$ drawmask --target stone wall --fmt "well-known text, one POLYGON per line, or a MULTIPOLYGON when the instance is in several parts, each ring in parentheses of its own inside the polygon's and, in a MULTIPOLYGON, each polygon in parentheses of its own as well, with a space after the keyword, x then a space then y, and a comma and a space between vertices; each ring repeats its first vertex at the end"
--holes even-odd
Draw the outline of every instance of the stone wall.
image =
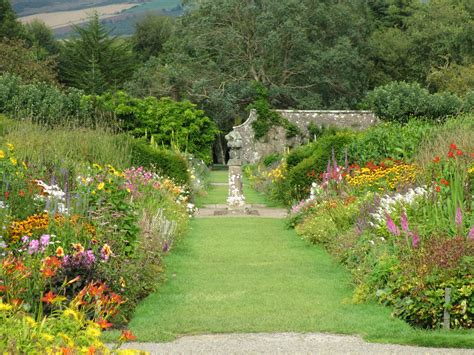
POLYGON ((310 140, 308 129, 310 122, 318 126, 347 128, 358 129, 364 129, 376 123, 377 119, 373 113, 369 111, 338 111, 278 110, 276 111, 286 118, 292 123, 296 124, 303 135, 288 139, 286 137, 286 130, 281 127, 273 127, 265 137, 259 140, 255 139, 252 123, 257 119, 257 114, 255 110, 252 110, 247 120, 242 124, 233 128, 234 130, 239 132, 243 139, 242 157, 243 163, 255 163, 264 157, 272 153, 283 153, 288 149, 300 145, 310 140))

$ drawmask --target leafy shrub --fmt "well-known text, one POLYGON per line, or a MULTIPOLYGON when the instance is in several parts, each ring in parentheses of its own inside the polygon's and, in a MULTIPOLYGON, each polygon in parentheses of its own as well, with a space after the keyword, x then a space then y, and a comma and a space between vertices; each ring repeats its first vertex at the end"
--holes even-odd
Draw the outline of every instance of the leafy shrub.
POLYGON ((346 147, 354 140, 355 134, 347 132, 340 132, 337 134, 324 136, 315 143, 309 145, 305 148, 301 148, 298 153, 294 154, 291 160, 293 164, 310 152, 310 156, 304 159, 292 168, 288 165, 288 176, 286 180, 286 184, 291 190, 287 191, 287 195, 282 198, 287 203, 305 198, 309 192, 309 187, 314 180, 325 170, 334 153, 334 158, 341 163, 345 160, 346 147))
POLYGON ((135 137, 151 136, 157 144, 187 152, 192 154, 208 163, 212 162, 212 145, 215 139, 215 135, 219 132, 215 123, 193 104, 188 101, 178 102, 166 97, 160 99, 149 97, 142 99, 134 98, 123 92, 112 93, 97 97, 88 97, 89 101, 95 101, 100 110, 113 113, 125 130, 130 131, 135 137))
POLYGON ((417 83, 395 82, 397 81, 381 86, 368 93, 365 100, 368 107, 380 118, 387 121, 394 121, 404 123, 408 122, 411 117, 424 117, 434 119, 439 119, 459 113, 463 104, 461 99, 454 94, 444 93, 431 95, 429 91, 423 88, 417 83))
POLYGON ((336 225, 327 213, 322 212, 315 215, 311 215, 304 219, 302 223, 296 226, 295 230, 298 234, 303 236, 307 240, 312 243, 317 244, 326 244, 337 235, 338 230, 336 225))
POLYGON ((263 164, 267 167, 268 167, 281 160, 281 155, 276 153, 274 153, 267 156, 263 159, 263 164))
POLYGON ((73 122, 84 126, 91 123, 93 114, 92 107, 84 104, 82 99, 83 95, 82 91, 72 88, 62 91, 55 86, 43 82, 39 83, 25 84, 21 84, 21 78, 10 75, 0 76, 0 111, 16 119, 29 119, 34 122, 50 125, 57 124, 64 124, 73 122))
POLYGON ((412 120, 405 125, 395 122, 390 122, 384 123, 371 127, 359 134, 355 140, 348 146, 348 154, 351 161, 363 164, 371 161, 378 163, 387 158, 410 160, 416 153, 417 149, 423 140, 427 139, 437 127, 434 124, 420 120, 412 120))
POLYGON ((145 140, 134 140, 132 148, 132 164, 136 166, 141 166, 149 168, 182 184, 190 184, 190 177, 188 171, 187 161, 178 153, 163 149, 157 149, 153 147, 145 140))

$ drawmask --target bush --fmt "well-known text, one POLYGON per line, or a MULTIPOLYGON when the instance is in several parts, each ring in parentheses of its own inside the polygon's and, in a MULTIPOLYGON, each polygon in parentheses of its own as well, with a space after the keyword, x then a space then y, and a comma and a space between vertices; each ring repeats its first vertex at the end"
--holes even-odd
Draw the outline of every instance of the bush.
POLYGON ((146 168, 150 168, 155 171, 174 180, 179 183, 188 185, 190 183, 190 179, 187 162, 180 154, 167 150, 154 148, 145 139, 139 140, 137 139, 133 141, 132 152, 132 164, 136 166, 142 166, 146 168))
POLYGON ((411 117, 424 117, 432 119, 442 119, 448 116, 457 114, 461 111, 463 104, 462 100, 454 94, 444 93, 431 95, 429 91, 423 88, 417 83, 395 82, 386 85, 378 87, 367 94, 365 101, 365 105, 373 111, 380 119, 388 121, 394 121, 404 123, 408 122, 411 117))
POLYGON ((71 123, 80 124, 83 126, 91 122, 93 114, 92 107, 85 105, 82 99, 83 95, 82 91, 75 89, 69 89, 62 91, 55 86, 43 82, 30 84, 21 84, 21 78, 10 75, 4 75, 0 77, 0 111, 16 119, 29 119, 36 123, 40 123, 49 125, 71 123))
POLYGON ((215 123, 193 104, 188 101, 177 102, 169 98, 161 98, 149 97, 142 99, 134 98, 123 92, 118 92, 97 97, 89 97, 89 100, 95 100, 102 111, 111 112, 119 121, 124 129, 131 132, 135 137, 151 136, 155 142, 168 148, 172 147, 192 154, 208 163, 212 163, 212 145, 215 139, 215 135, 219 132, 215 123))
POLYGON ((346 147, 355 139, 354 133, 344 132, 340 132, 337 134, 324 136, 316 142, 300 149, 298 153, 294 154, 290 159, 293 164, 303 157, 309 154, 309 157, 305 158, 293 167, 288 164, 288 176, 285 183, 289 189, 283 199, 286 203, 290 203, 295 200, 300 200, 307 197, 309 192, 309 188, 312 182, 319 177, 322 172, 324 172, 334 152, 335 159, 339 162, 345 162, 346 147))
POLYGON ((275 163, 280 161, 282 158, 282 156, 280 154, 274 153, 267 156, 263 159, 263 164, 267 167, 269 167, 275 163))
POLYGON ((350 161, 362 164, 372 161, 378 163, 388 158, 409 160, 412 159, 422 141, 428 138, 436 128, 434 124, 426 121, 418 120, 412 120, 404 125, 397 122, 386 122, 370 128, 359 134, 355 140, 348 146, 348 153, 350 161))

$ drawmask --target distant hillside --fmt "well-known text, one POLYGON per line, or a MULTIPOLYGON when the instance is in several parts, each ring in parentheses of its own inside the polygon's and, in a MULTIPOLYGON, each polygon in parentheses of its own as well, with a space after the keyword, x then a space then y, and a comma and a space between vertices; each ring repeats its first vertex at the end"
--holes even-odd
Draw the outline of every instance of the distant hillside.
POLYGON ((14 9, 19 17, 38 13, 64 11, 77 10, 91 7, 115 4, 136 2, 137 3, 142 3, 146 1, 142 0, 138 1, 134 0, 129 1, 125 0, 36 0, 32 1, 28 0, 11 0, 14 9))

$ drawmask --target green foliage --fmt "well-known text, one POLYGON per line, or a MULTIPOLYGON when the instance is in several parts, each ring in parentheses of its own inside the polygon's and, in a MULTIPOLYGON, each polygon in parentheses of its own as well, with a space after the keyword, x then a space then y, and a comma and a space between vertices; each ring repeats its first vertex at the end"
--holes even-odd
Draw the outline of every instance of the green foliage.
POLYGON ((169 98, 162 98, 148 97, 144 99, 133 98, 121 91, 114 94, 108 94, 94 99, 102 110, 112 112, 122 125, 124 129, 128 130, 136 137, 151 136, 154 142, 160 146, 169 147, 192 154, 208 163, 212 162, 212 144, 218 131, 214 122, 205 115, 204 111, 197 109, 195 105, 188 101, 176 102, 169 98))
POLYGON ((300 200, 306 198, 309 193, 309 186, 320 174, 326 170, 328 163, 332 158, 333 151, 336 159, 341 165, 344 161, 348 145, 354 141, 355 137, 354 133, 341 132, 334 135, 325 136, 314 143, 305 148, 302 148, 290 158, 291 164, 288 161, 289 155, 287 159, 288 167, 288 175, 285 182, 286 188, 285 196, 280 197, 287 204, 295 200, 300 200))
POLYGON ((54 60, 50 58, 41 59, 33 49, 28 49, 23 41, 0 41, 0 75, 10 74, 20 76, 25 83, 44 82, 51 84, 56 84, 56 64, 54 60))
POLYGON ((253 103, 249 106, 249 109, 255 109, 257 113, 257 120, 252 122, 252 126, 256 139, 260 139, 266 136, 272 127, 279 126, 286 124, 290 124, 284 120, 282 116, 272 109, 268 100, 268 90, 264 87, 260 85, 256 84, 257 97, 253 103))
POLYGON ((36 50, 38 57, 42 58, 46 58, 50 55, 54 55, 58 54, 60 48, 58 42, 54 39, 54 35, 52 30, 43 22, 36 19, 31 22, 25 25, 27 40, 30 45, 36 50))
POLYGON ((60 77, 62 82, 79 89, 83 90, 87 93, 98 94, 105 92, 106 90, 120 88, 125 81, 130 77, 135 64, 135 60, 132 54, 130 46, 127 42, 117 38, 111 38, 99 20, 99 15, 95 13, 88 24, 84 27, 75 26, 77 37, 66 40, 62 46, 59 61, 60 77))
POLYGON ((24 29, 20 22, 17 20, 15 12, 12 8, 9 0, 0 0, 0 42, 5 39, 14 39, 23 38, 24 34, 24 29))
POLYGON ((83 92, 74 88, 70 88, 63 91, 56 87, 43 82, 28 84, 21 84, 21 78, 10 75, 4 75, 0 77, 0 97, 2 100, 0 103, 0 111, 16 119, 28 119, 36 123, 40 123, 49 125, 74 123, 76 124, 87 125, 92 120, 92 107, 87 105, 83 101, 83 92))
POLYGON ((276 153, 274 153, 267 156, 263 159, 263 164, 267 167, 271 166, 272 165, 277 162, 279 162, 282 158, 282 156, 276 153))
POLYGON ((153 56, 157 56, 162 52, 164 44, 172 35, 174 28, 174 23, 172 18, 166 16, 149 13, 140 21, 135 26, 135 31, 132 37, 132 43, 134 51, 138 53, 142 58, 146 60, 153 56))
POLYGON ((154 170, 160 174, 168 177, 181 184, 189 184, 190 178, 188 171, 188 166, 186 160, 178 153, 163 149, 157 149, 153 147, 145 140, 134 140, 132 148, 132 164, 136 166, 141 166, 154 170))
POLYGON ((366 104, 377 116, 383 120, 405 123, 412 117, 424 117, 432 119, 440 119, 459 113, 462 107, 462 100, 453 94, 445 93, 431 94, 417 83, 393 82, 392 83, 376 88, 367 95, 366 100, 366 104))
POLYGON ((380 124, 369 128, 358 135, 355 141, 348 146, 348 155, 351 162, 355 162, 362 164, 372 161, 379 163, 388 157, 398 159, 410 160, 414 157, 420 144, 432 134, 436 130, 436 125, 427 121, 417 120, 411 120, 406 124, 402 124, 395 122, 389 122, 380 124))

